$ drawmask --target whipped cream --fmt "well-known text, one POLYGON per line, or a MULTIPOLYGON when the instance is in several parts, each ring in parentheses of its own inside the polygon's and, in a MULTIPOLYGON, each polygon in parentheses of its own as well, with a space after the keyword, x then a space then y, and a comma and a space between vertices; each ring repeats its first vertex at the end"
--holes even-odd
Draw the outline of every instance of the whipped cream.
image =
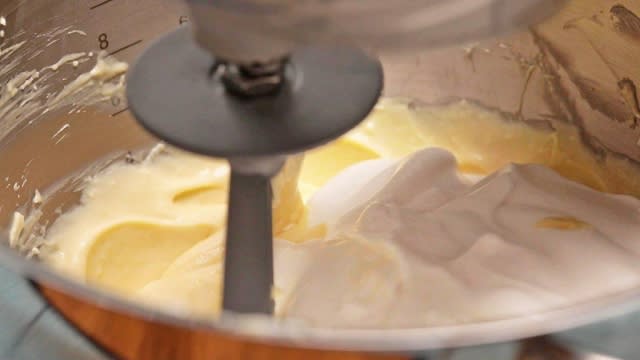
MULTIPOLYGON (((376 160, 357 165, 334 178, 310 200, 310 220, 331 223, 326 239, 313 244, 305 242, 307 263, 295 270, 300 272, 286 302, 280 307, 282 315, 302 319, 316 326, 361 328, 420 327, 474 322, 526 315, 578 302, 640 285, 639 201, 629 196, 604 194, 565 179, 553 171, 540 165, 511 165, 475 183, 458 172, 455 158, 449 152, 439 149, 427 149, 415 153, 400 162, 387 166, 387 160, 376 160), (348 180, 358 178, 364 186, 351 187, 348 180)), ((285 272, 286 264, 280 264, 276 275, 285 272)))
MULTIPOLYGON (((347 168, 316 192, 308 202, 308 226, 325 225, 327 230, 296 243, 281 239, 275 239, 275 294, 277 316, 301 319, 313 326, 365 328, 418 327, 481 321, 529 314, 640 285, 639 201, 629 196, 604 194, 573 182, 540 165, 511 165, 481 180, 462 175, 452 154, 442 149, 425 149, 398 161, 383 159, 366 161, 347 168)), ((48 236, 60 249, 45 260, 94 284, 116 280, 130 284, 117 290, 123 294, 182 314, 213 316, 219 312, 224 231, 220 231, 223 221, 223 193, 210 193, 199 200, 193 192, 191 200, 174 202, 186 188, 200 189, 226 176, 225 164, 192 158, 186 154, 165 154, 143 164, 117 167, 98 177, 85 192, 85 203, 60 220, 48 236), (108 266, 95 257, 96 241, 102 241, 101 256, 112 257, 108 266), (100 273, 107 267, 116 267, 123 271, 111 280, 100 273), (182 237, 170 247, 172 236, 182 237)))
MULTIPOLYGON (((276 317, 299 319, 314 327, 359 328, 404 328, 449 325, 524 316, 640 286, 639 200, 631 196, 608 194, 595 189, 637 192, 630 167, 619 166, 618 178, 606 176, 617 162, 596 163, 574 138, 504 122, 496 115, 464 102, 447 107, 410 112, 406 104, 382 103, 372 117, 347 137, 301 158, 292 158, 274 181, 274 245, 276 317), (487 131, 482 140, 464 131, 471 125, 487 131), (508 162, 537 162, 551 166, 524 164, 508 162)), ((140 164, 115 164, 92 178, 84 188, 81 204, 58 219, 45 237, 52 252, 39 254, 44 261, 79 280, 114 291, 122 296, 186 316, 215 318, 220 312, 228 168, 226 163, 166 148, 157 148, 140 164)))

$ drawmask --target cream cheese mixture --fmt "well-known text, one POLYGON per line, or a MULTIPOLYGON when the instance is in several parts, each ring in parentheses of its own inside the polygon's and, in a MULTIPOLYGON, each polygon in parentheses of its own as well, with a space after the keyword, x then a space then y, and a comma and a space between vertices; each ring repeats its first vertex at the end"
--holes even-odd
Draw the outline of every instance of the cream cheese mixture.
MULTIPOLYGON (((413 108, 407 102, 383 100, 367 121, 342 139, 305 155, 290 158, 282 172, 273 180, 276 316, 303 320, 312 326, 358 328, 418 327, 465 323, 525 315, 640 286, 640 200, 621 193, 639 194, 633 165, 616 158, 597 159, 581 143, 573 128, 535 129, 464 101, 449 106, 413 108)), ((228 167, 226 163, 168 148, 137 164, 114 164, 88 181, 79 206, 59 217, 45 238, 53 250, 42 254, 43 260, 66 274, 148 304, 184 315, 214 317, 220 312, 228 167)))

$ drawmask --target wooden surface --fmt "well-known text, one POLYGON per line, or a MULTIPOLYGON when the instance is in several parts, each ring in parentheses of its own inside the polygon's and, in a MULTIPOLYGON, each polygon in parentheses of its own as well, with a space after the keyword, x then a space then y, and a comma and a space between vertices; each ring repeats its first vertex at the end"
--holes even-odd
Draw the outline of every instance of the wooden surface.
MULTIPOLYGON (((53 310, 41 298, 25 280, 0 267, 0 360, 107 360, 112 358, 101 352, 84 337, 80 335, 72 328, 53 310)), ((602 323, 554 335, 553 340, 575 348, 588 349, 612 355, 619 359, 640 360, 640 344, 637 339, 640 332, 640 312, 602 323)), ((522 355, 523 345, 515 343, 506 343, 446 351, 437 351, 415 357, 411 360, 513 360, 522 355)), ((584 356, 580 360, 606 360, 615 358, 584 356)), ((254 360, 250 353, 240 351, 240 357, 228 357, 254 360)), ((230 347, 236 351, 243 345, 236 344, 230 347)), ((166 338, 168 344, 176 340, 172 338, 166 338)), ((536 342, 528 342, 525 346, 530 346, 536 342)), ((301 357, 288 357, 292 359, 301 357)))
POLYGON ((71 297, 54 289, 41 286, 41 291, 53 307, 57 308, 63 316, 111 353, 115 354, 118 358, 130 360, 140 359, 171 360, 175 359, 194 360, 242 359, 263 360, 277 359, 282 360, 304 359, 313 360, 409 360, 411 356, 399 355, 370 354, 359 352, 352 352, 302 349, 255 342, 250 342, 209 330, 194 330, 150 321, 109 310, 71 297))

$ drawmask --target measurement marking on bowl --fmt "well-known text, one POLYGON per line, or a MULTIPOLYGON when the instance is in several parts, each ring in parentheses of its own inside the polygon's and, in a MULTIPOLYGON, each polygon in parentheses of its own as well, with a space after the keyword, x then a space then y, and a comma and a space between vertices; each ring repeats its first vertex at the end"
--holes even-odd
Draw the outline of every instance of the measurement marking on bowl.
POLYGON ((114 0, 105 0, 97 4, 92 6, 88 9, 93 10, 112 1, 114 0))
POLYGON ((134 46, 140 44, 143 40, 141 39, 139 40, 137 40, 129 44, 119 48, 113 51, 108 53, 110 55, 114 55, 118 53, 134 46))
POLYGON ((111 114, 111 117, 114 117, 130 109, 127 107, 125 107, 125 108, 116 112, 111 114))

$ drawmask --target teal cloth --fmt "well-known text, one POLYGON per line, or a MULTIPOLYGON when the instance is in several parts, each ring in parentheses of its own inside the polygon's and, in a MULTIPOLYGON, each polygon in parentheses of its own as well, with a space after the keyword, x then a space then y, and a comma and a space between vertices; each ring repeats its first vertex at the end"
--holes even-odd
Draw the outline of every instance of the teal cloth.
POLYGON ((28 282, 5 269, 0 267, 0 359, 17 360, 104 360, 108 359, 85 338, 79 335, 54 311, 41 299, 28 282))

